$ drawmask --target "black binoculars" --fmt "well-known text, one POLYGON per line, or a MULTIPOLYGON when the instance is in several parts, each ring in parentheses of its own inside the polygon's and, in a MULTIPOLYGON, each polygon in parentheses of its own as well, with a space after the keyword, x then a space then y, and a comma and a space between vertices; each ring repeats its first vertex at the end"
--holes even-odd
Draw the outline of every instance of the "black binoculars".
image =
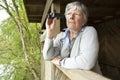
POLYGON ((64 14, 58 13, 49 13, 47 17, 48 19, 52 19, 55 18, 60 19, 65 17, 64 14))

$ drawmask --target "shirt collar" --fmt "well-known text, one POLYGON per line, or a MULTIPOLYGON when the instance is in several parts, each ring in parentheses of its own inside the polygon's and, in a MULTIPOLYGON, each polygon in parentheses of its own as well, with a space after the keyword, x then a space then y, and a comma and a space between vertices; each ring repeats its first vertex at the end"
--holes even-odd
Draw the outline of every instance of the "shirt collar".
POLYGON ((69 47, 70 47, 70 43, 69 36, 70 30, 67 28, 66 27, 65 33, 63 37, 64 41, 65 39, 65 44, 69 47))
MULTIPOLYGON (((70 33, 70 32, 69 28, 66 28, 65 31, 65 35, 63 36, 64 40, 67 36, 68 38, 68 36, 70 33)), ((77 36, 79 35, 79 33, 84 31, 84 27, 82 27, 77 36)))
MULTIPOLYGON (((63 37, 63 38, 68 46, 69 47, 70 46, 70 42, 69 37, 70 32, 69 28, 66 28, 65 33, 63 37)), ((79 35, 79 33, 84 31, 84 27, 83 26, 75 38, 79 35)))
POLYGON ((67 28, 65 31, 65 35, 63 37, 64 39, 68 37, 70 32, 71 31, 67 28))

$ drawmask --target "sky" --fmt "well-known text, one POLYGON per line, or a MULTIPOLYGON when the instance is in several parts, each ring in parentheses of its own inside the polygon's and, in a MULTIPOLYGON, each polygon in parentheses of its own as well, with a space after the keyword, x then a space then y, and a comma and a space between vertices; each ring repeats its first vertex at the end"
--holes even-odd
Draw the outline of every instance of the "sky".
POLYGON ((0 10, 0 23, 4 20, 10 16, 6 13, 6 11, 5 10, 0 10))
MULTIPOLYGON (((3 20, 7 19, 9 16, 5 10, 0 10, 0 24, 1 24, 3 20)), ((1 28, 0 30, 0 36, 2 33, 1 28)))

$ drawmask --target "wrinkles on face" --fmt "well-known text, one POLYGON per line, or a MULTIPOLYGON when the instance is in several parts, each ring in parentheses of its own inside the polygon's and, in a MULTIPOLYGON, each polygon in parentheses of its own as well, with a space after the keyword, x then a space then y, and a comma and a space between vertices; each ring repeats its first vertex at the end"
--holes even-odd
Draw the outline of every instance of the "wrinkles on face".
POLYGON ((78 9, 73 9, 69 10, 66 14, 66 19, 67 27, 72 30, 79 30, 84 23, 84 19, 82 11, 78 9))

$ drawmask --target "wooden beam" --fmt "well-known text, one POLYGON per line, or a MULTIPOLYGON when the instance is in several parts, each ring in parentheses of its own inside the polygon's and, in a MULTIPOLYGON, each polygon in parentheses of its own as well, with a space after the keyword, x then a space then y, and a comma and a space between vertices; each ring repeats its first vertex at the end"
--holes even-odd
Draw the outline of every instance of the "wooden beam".
POLYGON ((54 0, 47 0, 43 14, 41 22, 41 28, 42 28, 45 21, 45 19, 49 10, 51 5, 53 1, 54 0))
MULTIPOLYGON (((41 23, 41 30, 43 26, 48 12, 50 8, 53 1, 54 0, 47 0, 44 11, 42 16, 41 23)), ((40 40, 42 43, 45 39, 46 35, 46 31, 41 35, 40 40)))
MULTIPOLYGON (((60 0, 57 0, 56 2, 52 4, 51 8, 51 12, 60 13, 60 0)), ((56 36, 60 31, 60 20, 58 20, 56 21, 55 30, 54 37, 56 37, 56 36)))
MULTIPOLYGON (((51 8, 51 12, 61 13, 60 12, 60 0, 57 0, 57 2, 53 3, 53 0, 49 1, 51 0, 47 0, 47 1, 44 12, 42 17, 41 24, 41 28, 42 28, 45 21, 45 19, 50 8, 51 8)), ((55 27, 56 25, 55 30, 54 37, 56 37, 56 36, 60 31, 60 20, 57 20, 56 23, 55 27)), ((43 34, 42 36, 41 34, 41 42, 43 42, 46 36, 46 30, 43 34)))

